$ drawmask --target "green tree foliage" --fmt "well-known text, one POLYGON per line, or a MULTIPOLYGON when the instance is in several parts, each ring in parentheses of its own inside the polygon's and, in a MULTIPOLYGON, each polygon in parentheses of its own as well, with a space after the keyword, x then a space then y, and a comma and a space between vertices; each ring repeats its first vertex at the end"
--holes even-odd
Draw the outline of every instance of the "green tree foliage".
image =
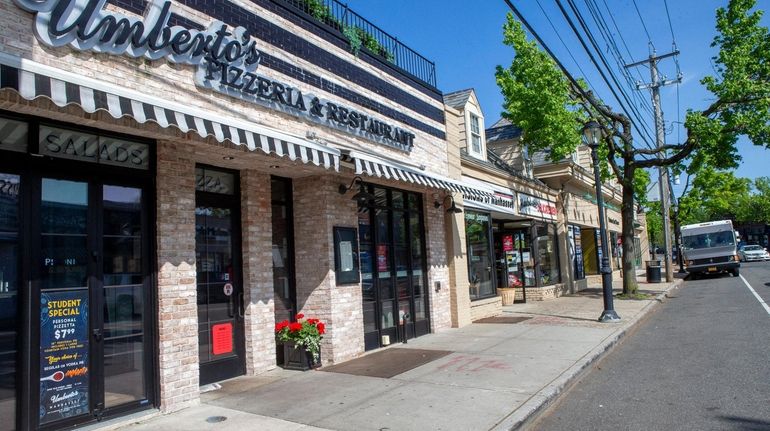
POLYGON ((664 166, 681 165, 687 158, 692 173, 706 165, 723 169, 735 166, 739 158, 736 147, 738 137, 745 136, 755 144, 766 147, 770 146, 770 35, 767 28, 759 26, 762 10, 754 10, 756 0, 730 0, 727 6, 716 12, 716 28, 718 33, 711 46, 719 49, 718 54, 712 59, 716 73, 700 81, 713 95, 713 102, 703 110, 689 110, 685 122, 687 133, 685 141, 645 150, 634 145, 630 120, 624 115, 618 114, 576 83, 570 86, 551 60, 532 43, 527 41, 521 26, 510 15, 504 27, 504 41, 517 52, 510 69, 497 68, 496 77, 504 96, 504 116, 523 129, 526 144, 535 148, 550 149, 552 160, 558 160, 572 152, 580 142, 580 123, 584 115, 576 109, 576 101, 583 106, 586 115, 599 114, 595 119, 604 125, 607 160, 623 189, 623 285, 625 294, 634 294, 638 288, 635 276, 633 245, 634 196, 639 196, 637 176, 643 169, 664 166))
POLYGON ((751 186, 751 180, 744 178, 737 178, 732 171, 720 170, 708 167, 701 170, 693 181, 692 189, 679 200, 679 215, 681 224, 687 224, 726 219, 737 220, 741 203, 748 200, 751 186))
POLYGON ((577 108, 579 103, 573 99, 569 81, 548 55, 540 50, 534 42, 528 41, 521 24, 509 14, 503 28, 503 42, 514 49, 516 54, 509 68, 497 66, 495 76, 504 97, 504 110, 502 116, 523 129, 522 143, 528 147, 530 152, 549 151, 551 160, 557 162, 572 153, 581 142, 580 126, 584 123, 584 115, 577 108))

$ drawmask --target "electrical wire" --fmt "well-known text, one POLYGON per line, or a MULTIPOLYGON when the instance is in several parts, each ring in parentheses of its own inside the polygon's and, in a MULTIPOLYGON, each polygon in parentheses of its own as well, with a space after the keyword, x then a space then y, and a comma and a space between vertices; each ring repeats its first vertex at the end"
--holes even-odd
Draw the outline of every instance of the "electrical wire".
POLYGON ((605 83, 630 120, 633 114, 636 119, 636 125, 641 132, 647 133, 646 138, 643 133, 638 134, 649 148, 654 148, 651 143, 654 139, 646 123, 642 120, 640 115, 612 72, 603 55, 598 47, 594 38, 572 0, 567 0, 573 12, 576 16, 598 56, 609 73, 611 78, 618 90, 623 96, 623 98, 619 97, 613 86, 591 52, 582 36, 564 7, 561 0, 556 0, 557 5, 588 55, 590 60, 598 71, 605 83), (623 102, 624 100, 632 109, 627 108, 623 102))
POLYGON ((572 54, 572 50, 568 47, 562 38, 559 32, 542 6, 540 0, 536 0, 536 3, 550 25, 557 37, 560 41, 566 50, 568 54, 575 64, 580 72, 582 73, 583 77, 591 88, 595 88, 593 84, 589 81, 588 76, 582 68, 579 62, 575 58, 572 54))
MULTIPOLYGON (((559 59, 554 54, 550 47, 545 43, 540 35, 534 29, 529 22, 512 2, 511 0, 504 0, 504 1, 519 20, 527 29, 537 42, 546 52, 556 64, 572 85, 574 89, 578 92, 585 98, 587 95, 577 81, 559 59)), ((607 121, 615 121, 600 112, 598 114, 604 116, 607 121)))
MULTIPOLYGON (((649 100, 641 95, 637 90, 635 81, 627 67, 624 67, 627 63, 620 50, 605 19, 602 16, 597 3, 593 0, 584 0, 587 7, 603 38, 608 45, 609 51, 615 59, 618 69, 625 78, 633 98, 639 107, 647 111, 648 114, 654 115, 651 105, 649 100)), ((622 34, 619 33, 622 41, 622 34)))
POLYGON ((652 46, 653 46, 651 37, 643 18, 638 7, 636 0, 632 0, 638 16, 641 22, 643 28, 648 39, 648 43, 652 46))
POLYGON ((672 38, 672 42, 676 47, 675 37, 672 23, 667 2, 667 0, 663 0, 664 5, 667 18, 672 38))

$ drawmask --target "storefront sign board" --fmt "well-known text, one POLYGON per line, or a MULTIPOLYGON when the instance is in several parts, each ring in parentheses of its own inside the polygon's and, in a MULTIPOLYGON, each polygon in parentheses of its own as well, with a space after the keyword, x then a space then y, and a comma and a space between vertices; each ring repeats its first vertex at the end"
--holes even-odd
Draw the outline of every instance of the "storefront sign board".
POLYGON ((107 0, 14 0, 19 7, 35 15, 34 29, 38 40, 51 47, 70 46, 78 50, 156 60, 164 58, 173 63, 192 65, 196 67, 194 80, 197 86, 307 119, 408 152, 413 148, 415 135, 411 132, 349 107, 314 96, 290 85, 256 73, 262 56, 248 30, 240 26, 232 28, 216 19, 204 30, 190 29, 170 24, 172 2, 168 0, 149 0, 144 18, 129 16, 104 9, 107 0))
POLYGON ((521 215, 532 216, 547 220, 556 220, 557 210, 555 203, 544 199, 521 193, 519 193, 519 212, 521 215))

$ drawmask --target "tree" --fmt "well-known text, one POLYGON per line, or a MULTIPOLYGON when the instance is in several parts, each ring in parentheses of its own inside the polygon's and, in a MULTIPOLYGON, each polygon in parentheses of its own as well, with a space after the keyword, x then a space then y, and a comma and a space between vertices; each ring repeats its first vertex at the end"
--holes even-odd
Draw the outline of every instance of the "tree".
POLYGON ((720 50, 713 60, 716 75, 706 77, 700 81, 713 95, 713 102, 703 110, 689 109, 685 121, 686 141, 651 149, 636 148, 633 141, 631 121, 624 115, 614 111, 572 80, 567 98, 574 103, 566 103, 562 85, 547 87, 546 81, 555 83, 551 70, 558 70, 554 62, 527 40, 521 27, 510 14, 504 29, 504 41, 517 51, 510 69, 497 68, 496 77, 503 94, 507 118, 528 120, 521 125, 525 135, 546 136, 548 141, 529 141, 529 145, 544 150, 552 142, 559 153, 569 154, 580 141, 572 138, 580 127, 575 123, 582 115, 565 115, 575 110, 574 101, 581 103, 585 114, 598 113, 595 118, 603 127, 608 161, 622 188, 623 294, 634 294, 637 290, 633 248, 636 175, 643 169, 679 164, 689 157, 692 164, 706 161, 719 168, 734 167, 738 159, 736 143, 740 136, 745 136, 756 145, 768 147, 770 143, 770 36, 768 29, 759 25, 762 11, 752 11, 756 0, 730 0, 728 6, 717 10, 716 19, 717 35, 711 44, 720 50), (533 107, 546 107, 559 113, 546 113, 541 109, 533 109, 531 114, 526 113, 533 107), (552 126, 551 121, 561 121, 561 126, 552 126), (574 134, 563 130, 575 128, 574 134), (563 139, 553 138, 552 133, 563 139), (526 96, 526 102, 518 102, 526 96), (510 80, 519 82, 511 85, 510 80))
POLYGON ((707 166, 699 172, 692 182, 692 188, 679 199, 679 215, 681 224, 686 224, 728 219, 737 221, 740 208, 748 199, 751 186, 751 180, 744 178, 737 178, 731 170, 718 170, 707 166))

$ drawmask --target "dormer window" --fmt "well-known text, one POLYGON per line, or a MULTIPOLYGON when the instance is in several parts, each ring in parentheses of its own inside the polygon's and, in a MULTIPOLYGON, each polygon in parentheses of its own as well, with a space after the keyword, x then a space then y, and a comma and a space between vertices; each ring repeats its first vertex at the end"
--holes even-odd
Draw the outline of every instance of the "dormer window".
POLYGON ((484 147, 482 139, 481 130, 481 118, 473 113, 469 113, 470 119, 470 144, 469 153, 474 156, 478 158, 484 159, 484 147))

